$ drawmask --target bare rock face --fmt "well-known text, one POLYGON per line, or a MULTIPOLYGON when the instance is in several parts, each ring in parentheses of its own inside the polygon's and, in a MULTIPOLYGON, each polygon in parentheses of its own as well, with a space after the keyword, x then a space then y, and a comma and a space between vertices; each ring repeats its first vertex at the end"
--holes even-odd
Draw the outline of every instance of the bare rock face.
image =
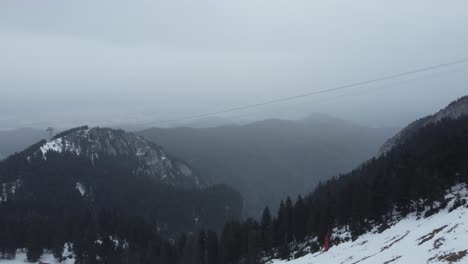
POLYGON ((171 157, 159 146, 136 135, 124 131, 107 128, 90 128, 85 126, 66 131, 59 134, 47 142, 42 142, 37 149, 33 150, 31 155, 42 156, 46 160, 48 152, 69 152, 90 159, 93 163, 104 157, 109 158, 115 157, 132 159, 136 160, 136 166, 134 169, 134 174, 149 177, 157 182, 181 187, 192 188, 199 188, 204 186, 205 182, 194 172, 190 166, 181 161, 171 157))
POLYGON ((402 144, 409 139, 420 129, 430 124, 437 123, 446 118, 451 119, 457 119, 465 115, 468 115, 468 96, 465 96, 451 103, 445 108, 434 114, 423 118, 413 122, 403 129, 397 134, 393 137, 386 141, 380 149, 378 156, 386 153, 396 146, 402 144))

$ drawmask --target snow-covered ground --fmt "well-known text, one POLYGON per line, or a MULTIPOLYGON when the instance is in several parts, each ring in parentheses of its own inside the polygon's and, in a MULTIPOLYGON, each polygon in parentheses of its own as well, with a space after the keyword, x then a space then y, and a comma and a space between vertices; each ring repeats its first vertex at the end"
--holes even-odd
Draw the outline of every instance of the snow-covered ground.
MULTIPOLYGON (((353 241, 346 242, 331 247, 329 251, 310 254, 298 259, 288 261, 272 260, 271 264, 313 264, 317 263, 336 264, 401 264, 434 263, 468 263, 468 209, 466 205, 449 212, 450 208, 456 199, 452 199, 447 208, 434 215, 427 218, 419 218, 413 214, 397 222, 390 228, 381 233, 370 232, 353 241)), ((452 193, 448 194, 447 199, 459 195, 467 200, 468 196, 467 189, 458 184, 452 193)))
MULTIPOLYGON (((64 256, 65 260, 61 262, 59 262, 55 259, 53 255, 48 253, 42 255, 39 261, 34 263, 39 263, 41 262, 51 264, 71 264, 75 263, 75 261, 72 254, 69 249, 72 246, 67 244, 64 247, 63 258, 64 256)), ((26 253, 23 251, 17 251, 15 259, 10 260, 4 259, 0 259, 0 263, 3 264, 21 264, 30 263, 27 260, 26 253)))
MULTIPOLYGON (((65 261, 61 262, 57 262, 54 258, 52 254, 45 254, 41 257, 40 261, 44 263, 53 264, 72 264, 75 262, 74 259, 66 259, 65 261)), ((12 260, 10 260, 0 259, 0 263, 3 264, 21 264, 30 263, 26 261, 26 253, 17 253, 16 258, 12 260)))
MULTIPOLYGON (((52 254, 50 253, 43 254, 39 260, 39 261, 33 263, 37 263, 58 264, 75 264, 75 257, 72 251, 73 244, 67 242, 64 246, 64 250, 62 256, 64 260, 60 262, 56 260, 52 254)), ((0 264, 19 264, 19 263, 23 264, 28 263, 25 249, 21 250, 17 250, 16 255, 14 259, 0 259, 0 264)), ((110 236, 109 238, 114 244, 115 249, 121 245, 124 249, 129 247, 127 240, 120 240, 117 238, 110 236)), ((94 242, 100 245, 104 242, 102 239, 99 239, 94 242)))

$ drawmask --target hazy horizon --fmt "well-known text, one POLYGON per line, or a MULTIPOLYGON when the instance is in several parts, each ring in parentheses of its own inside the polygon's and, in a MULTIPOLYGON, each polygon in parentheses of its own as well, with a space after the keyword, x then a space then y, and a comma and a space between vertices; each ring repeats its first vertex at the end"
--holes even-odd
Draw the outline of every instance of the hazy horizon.
MULTIPOLYGON (((37 1, 7 0, 0 3, 0 128, 91 125, 140 124, 206 113, 339 86, 436 64, 462 59, 467 56, 468 36, 466 29, 468 2, 406 1, 379 2, 368 0, 355 4, 335 0, 318 3, 306 1, 257 0, 223 1, 205 0, 194 2, 186 0, 168 1, 93 1, 65 2, 57 0, 37 1)), ((467 94, 468 65, 464 64, 384 82, 226 114, 218 116, 237 122, 245 122, 270 118, 297 119, 315 112, 324 113, 364 125, 401 127, 415 119, 435 112, 457 98, 467 94)), ((156 123, 147 126, 167 126, 171 123, 156 123)))

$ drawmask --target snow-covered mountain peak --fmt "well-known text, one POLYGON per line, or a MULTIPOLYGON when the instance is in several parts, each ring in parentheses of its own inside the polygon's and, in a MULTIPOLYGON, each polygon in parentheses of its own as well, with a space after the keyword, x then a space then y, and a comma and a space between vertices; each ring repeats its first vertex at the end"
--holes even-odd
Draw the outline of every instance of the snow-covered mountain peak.
POLYGON ((32 152, 35 157, 41 156, 44 160, 50 152, 61 153, 66 152, 90 159, 93 164, 103 157, 110 158, 116 157, 134 159, 138 165, 135 169, 134 173, 151 177, 156 181, 174 185, 178 185, 182 184, 186 187, 201 187, 203 182, 190 166, 176 159, 169 157, 167 153, 159 146, 143 138, 130 133, 126 133, 125 131, 99 127, 91 128, 84 126, 66 131, 58 134, 49 141, 44 141, 32 152))
POLYGON ((143 156, 148 154, 152 154, 152 150, 157 152, 155 158, 160 159, 165 158, 166 155, 161 148, 153 144, 150 147, 150 143, 145 140, 130 133, 127 133, 122 130, 118 130, 107 128, 99 128, 101 127, 89 128, 85 126, 83 127, 75 128, 58 134, 49 141, 43 144, 40 148, 43 155, 46 155, 49 151, 60 152, 65 151, 72 152, 78 155, 92 156, 101 155, 115 156, 128 155, 132 155, 143 156))
POLYGON ((457 119, 463 116, 468 115, 468 96, 465 96, 449 104, 448 106, 434 114, 415 121, 407 126, 394 136, 385 142, 380 149, 378 154, 379 156, 386 153, 396 146, 402 144, 407 140, 420 129, 430 124, 433 124, 447 118, 450 119, 457 119))

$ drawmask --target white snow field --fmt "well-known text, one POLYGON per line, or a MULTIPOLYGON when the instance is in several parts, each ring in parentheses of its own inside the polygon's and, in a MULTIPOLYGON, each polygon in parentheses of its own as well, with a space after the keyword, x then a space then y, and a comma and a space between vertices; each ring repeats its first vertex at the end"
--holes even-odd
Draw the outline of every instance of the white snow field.
MULTIPOLYGON (((57 262, 54 258, 52 254, 45 254, 41 257, 40 261, 44 263, 53 264, 72 264, 75 262, 74 259, 66 259, 65 261, 61 262, 57 262)), ((10 260, 0 259, 0 263, 3 264, 25 264, 30 263, 26 261, 26 254, 24 253, 17 253, 16 258, 12 260, 10 260)), ((38 263, 40 262, 35 262, 38 263)))
MULTIPOLYGON (((452 199, 446 208, 438 213, 427 218, 418 218, 414 213, 397 222, 390 228, 381 233, 371 232, 365 234, 354 241, 345 242, 330 248, 328 252, 321 252, 313 253, 297 259, 288 261, 280 260, 273 260, 270 264, 313 264, 317 263, 324 264, 408 264, 431 263, 468 263, 468 210, 467 205, 461 206, 449 213, 449 209, 456 199, 452 199)), ((446 198, 454 198, 458 195, 462 198, 468 199, 468 192, 466 188, 458 184, 446 198)))
MULTIPOLYGON (((74 264, 75 260, 73 258, 73 254, 68 249, 72 246, 67 244, 64 247, 63 257, 64 255, 65 260, 61 262, 59 262, 55 260, 53 255, 48 253, 42 255, 39 261, 34 263, 40 263, 40 262, 44 263, 53 264, 74 264)), ((4 259, 0 259, 0 263, 3 264, 25 264, 30 262, 27 262, 26 253, 22 251, 17 251, 15 259, 10 260, 4 259)))

